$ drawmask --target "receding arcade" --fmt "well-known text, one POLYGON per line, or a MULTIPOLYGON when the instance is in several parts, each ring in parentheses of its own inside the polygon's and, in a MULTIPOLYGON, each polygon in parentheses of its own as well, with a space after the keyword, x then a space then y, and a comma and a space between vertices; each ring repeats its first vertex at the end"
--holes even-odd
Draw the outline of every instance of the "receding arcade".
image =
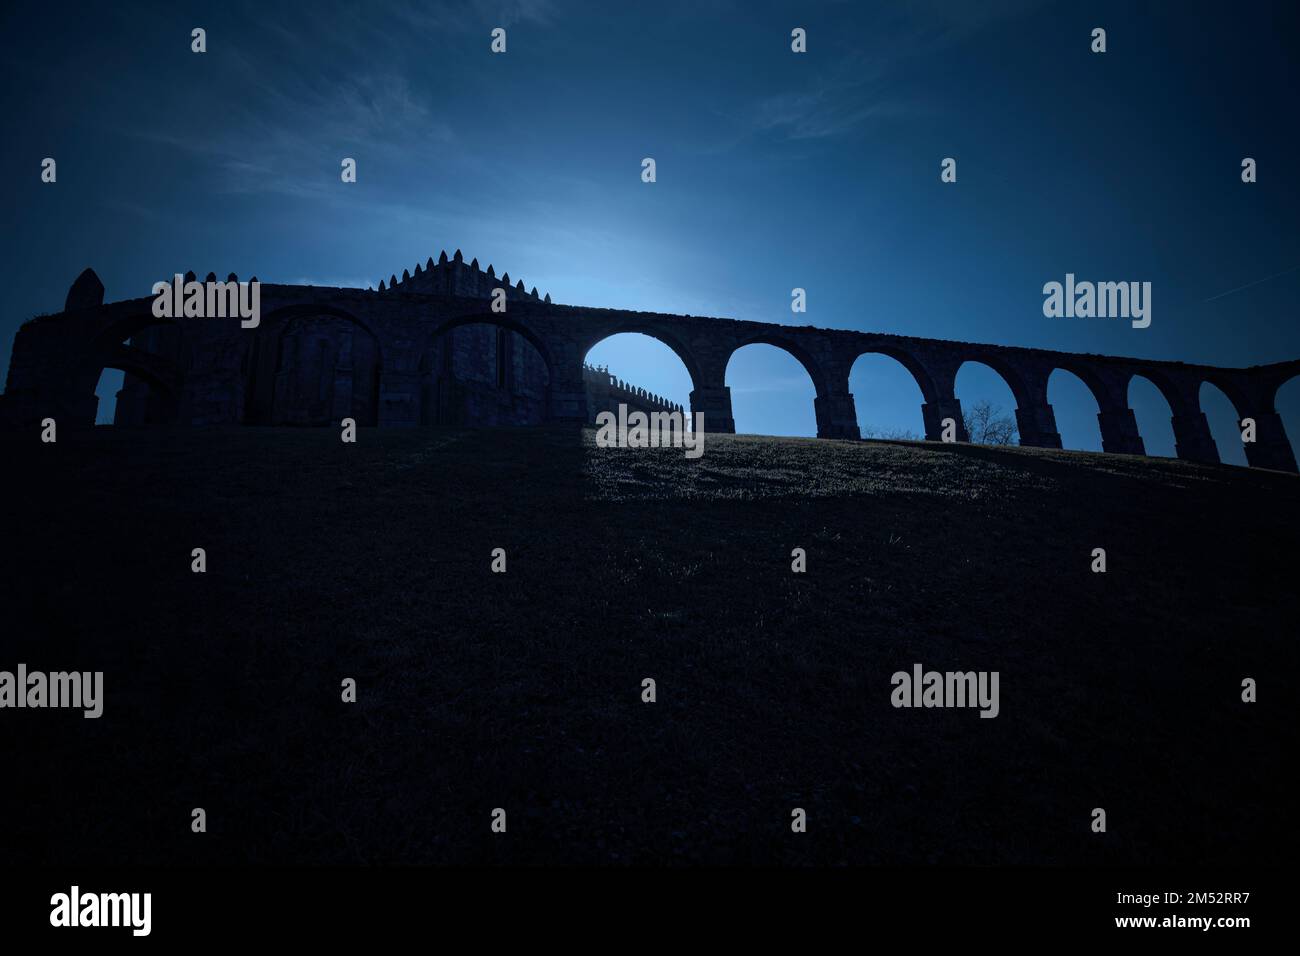
MULTIPOLYGON (((1240 420, 1254 423, 1244 450, 1250 465, 1296 472, 1296 458, 1274 403, 1280 387, 1300 373, 1300 360, 1239 369, 839 330, 793 327, 725 319, 557 305, 524 290, 521 282, 510 288, 505 312, 492 311, 484 295, 496 278, 458 255, 377 291, 262 283, 262 312, 270 317, 327 316, 356 329, 353 339, 370 378, 344 393, 332 393, 330 410, 360 407, 379 426, 417 426, 427 422, 421 393, 428 342, 461 325, 483 323, 511 330, 535 348, 545 368, 542 416, 546 421, 590 421, 583 360, 593 346, 611 335, 636 331, 663 342, 680 358, 691 378, 690 412, 703 414, 708 431, 735 432, 735 420, 725 372, 732 355, 743 346, 763 342, 791 353, 813 382, 818 437, 857 440, 861 434, 848 376, 858 356, 879 352, 900 362, 920 387, 925 439, 941 440, 945 419, 954 420, 958 440, 967 440, 955 387, 957 372, 966 361, 987 364, 1005 380, 1016 402, 1015 417, 1022 446, 1062 447, 1047 386, 1058 368, 1080 378, 1095 398, 1103 451, 1144 455, 1145 448, 1127 392, 1136 375, 1151 381, 1168 402, 1178 458, 1213 463, 1220 459, 1199 399, 1202 383, 1210 382, 1229 398, 1240 420)), ((102 285, 89 269, 72 286, 64 312, 26 322, 16 336, 0 418, 9 423, 27 423, 62 412, 76 422, 93 423, 95 375, 106 366, 128 369, 175 398, 179 423, 248 423, 292 398, 249 389, 258 367, 276 361, 316 362, 307 345, 312 327, 304 325, 292 348, 270 338, 280 323, 263 321, 261 329, 242 330, 238 319, 178 319, 186 344, 184 362, 167 362, 121 340, 151 322, 149 296, 104 304, 102 285)))

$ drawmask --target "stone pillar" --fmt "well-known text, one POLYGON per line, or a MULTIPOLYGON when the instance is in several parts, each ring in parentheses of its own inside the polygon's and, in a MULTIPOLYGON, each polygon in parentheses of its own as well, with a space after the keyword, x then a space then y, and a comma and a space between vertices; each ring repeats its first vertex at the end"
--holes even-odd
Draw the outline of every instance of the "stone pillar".
POLYGON ((557 376, 548 386, 548 421, 586 425, 589 421, 586 386, 579 368, 576 372, 566 377, 557 376))
POLYGON ((326 370, 332 377, 332 385, 331 389, 332 403, 330 420, 332 425, 338 423, 345 417, 351 417, 353 409, 354 373, 352 350, 353 339, 352 324, 348 323, 345 331, 338 340, 339 348, 332 368, 326 370))
POLYGON ((735 424, 732 412, 730 389, 725 386, 706 386, 697 388, 690 393, 690 404, 692 415, 702 412, 705 432, 726 433, 735 434, 735 424))
POLYGON ((951 418, 955 424, 955 437, 958 442, 969 442, 969 436, 965 428, 960 401, 956 397, 923 404, 922 409, 926 441, 942 441, 944 419, 951 418))
MULTIPOLYGON (((1253 467, 1266 468, 1294 473, 1298 471, 1296 458, 1280 416, 1277 412, 1254 413, 1251 417, 1255 422, 1255 441, 1245 443, 1244 448, 1249 464, 1253 467)), ((1242 426, 1239 421, 1239 433, 1242 426)))
POLYGON ((844 392, 815 397, 815 410, 817 425, 817 437, 860 440, 861 436, 856 414, 854 399, 852 393, 844 392))
POLYGON ((113 425, 119 427, 143 425, 150 422, 151 417, 149 408, 150 390, 149 386, 128 373, 124 377, 124 385, 116 394, 116 398, 113 425))
POLYGON ((1057 428, 1052 406, 1045 401, 1024 409, 1018 407, 1015 412, 1019 434, 1019 444, 1026 447, 1061 448, 1062 444, 1057 428))
POLYGON ((616 403, 611 396, 611 387, 608 374, 603 372, 589 373, 584 379, 588 400, 588 423, 594 425, 596 417, 601 411, 609 410, 617 413, 616 403))
POLYGON ((1216 464, 1220 462, 1218 451, 1211 434, 1206 417, 1202 411, 1176 413, 1171 420, 1175 436, 1176 454, 1179 459, 1198 462, 1216 464))
POLYGON ((66 420, 72 428, 93 427, 96 423, 98 408, 98 398, 93 391, 88 394, 60 393, 54 405, 59 409, 57 413, 53 412, 48 413, 48 417, 54 417, 61 428, 66 420))
POLYGON ((1102 437, 1103 451, 1110 453, 1142 455, 1146 454, 1143 440, 1139 433, 1134 413, 1131 408, 1126 407, 1097 413, 1102 437))
POLYGON ((421 377, 419 371, 413 372, 382 369, 380 374, 379 405, 377 413, 377 424, 382 427, 414 427, 420 424, 421 377))

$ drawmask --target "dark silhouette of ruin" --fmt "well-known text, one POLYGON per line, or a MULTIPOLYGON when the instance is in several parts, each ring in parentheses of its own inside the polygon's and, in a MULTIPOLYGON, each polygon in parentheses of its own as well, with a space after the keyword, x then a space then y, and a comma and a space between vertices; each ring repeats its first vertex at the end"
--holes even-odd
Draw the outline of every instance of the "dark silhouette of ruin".
POLYGON ((96 385, 104 367, 126 373, 116 410, 116 424, 328 424, 349 416, 361 425, 396 426, 592 422, 597 412, 623 403, 648 411, 678 408, 583 361, 592 346, 614 333, 642 333, 656 338, 678 354, 692 378, 691 412, 701 412, 708 431, 735 432, 725 372, 730 356, 742 346, 762 342, 788 351, 804 366, 813 381, 818 438, 860 439, 848 372, 863 353, 887 354, 907 368, 921 388, 926 439, 939 441, 949 418, 958 441, 967 441, 955 388, 957 370, 967 361, 983 362, 1004 377, 1014 396, 1021 445, 1060 448, 1061 442, 1047 394, 1048 377, 1058 367, 1077 375, 1095 396, 1105 452, 1146 453, 1127 394, 1136 374, 1154 382, 1170 405, 1178 458, 1201 462, 1220 460, 1198 397, 1203 383, 1210 382, 1227 394, 1240 419, 1255 422, 1255 441, 1244 444, 1250 465, 1296 472, 1296 459, 1274 402, 1279 388, 1300 371, 1300 360, 1240 369, 733 320, 559 305, 464 258, 458 250, 370 290, 261 283, 261 322, 256 328, 242 328, 238 318, 155 319, 150 296, 103 304, 104 286, 89 268, 72 284, 63 312, 25 322, 16 335, 0 417, 8 424, 31 424, 48 417, 75 425, 92 425, 97 410, 96 385), (505 289, 506 311, 492 311, 489 300, 495 288, 505 289))

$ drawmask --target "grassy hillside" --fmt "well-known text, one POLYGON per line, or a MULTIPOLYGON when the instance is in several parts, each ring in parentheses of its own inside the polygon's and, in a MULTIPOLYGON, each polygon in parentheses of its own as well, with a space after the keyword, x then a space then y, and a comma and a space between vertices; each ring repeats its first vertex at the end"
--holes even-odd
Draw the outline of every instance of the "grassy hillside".
POLYGON ((27 435, 0 437, 8 512, 0 577, 5 629, 0 668, 104 670, 106 708, 98 721, 59 711, 0 711, 6 771, 0 862, 404 862, 1245 863, 1290 861, 1296 849, 1280 775, 1294 756, 1300 479, 1295 476, 1159 460, 1019 449, 712 436, 696 462, 673 450, 602 450, 574 430, 362 431, 357 445, 343 445, 334 430, 180 430, 117 432, 103 427, 44 447, 27 435), (1001 711, 893 709, 889 676, 918 662, 932 670, 998 670, 1001 711), (190 808, 206 808, 210 832, 190 833, 190 808), (1260 703, 1241 703, 1240 680, 1260 681, 1260 703), (790 833, 790 808, 807 809, 808 833, 790 833), (508 834, 489 832, 492 808, 508 810, 508 834), (1091 808, 1107 809, 1108 833, 1089 832, 1091 808), (1107 549, 1109 572, 1090 573, 1092 548, 1107 549), (808 573, 790 573, 792 548, 807 549, 808 573), (208 572, 190 573, 193 547, 206 548, 208 572), (356 678, 359 702, 340 702, 343 678, 356 678), (490 573, 491 550, 507 550, 507 573, 490 573), (644 677, 657 681, 658 702, 640 702, 644 677))

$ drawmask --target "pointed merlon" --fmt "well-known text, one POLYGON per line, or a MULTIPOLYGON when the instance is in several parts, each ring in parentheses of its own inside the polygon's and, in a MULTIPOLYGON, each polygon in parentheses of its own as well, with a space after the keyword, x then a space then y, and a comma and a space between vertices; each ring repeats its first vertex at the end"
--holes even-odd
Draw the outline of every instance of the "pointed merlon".
POLYGON ((521 279, 517 281, 516 286, 517 291, 524 293, 524 285, 521 279))
POLYGON ((506 287, 510 286, 508 272, 504 272, 502 276, 502 280, 506 287))
POLYGON ((413 275, 417 275, 421 274, 422 270, 421 264, 417 262, 413 275))
POLYGON ((492 264, 489 264, 486 274, 490 277, 495 277, 494 268, 492 264))
POLYGON ((538 298, 538 292, 536 286, 534 286, 529 294, 534 298, 538 298))
POLYGON ((210 271, 207 275, 205 281, 208 282, 216 282, 216 277, 215 273, 210 271))
POLYGON ((463 256, 460 249, 456 248, 454 255, 454 261, 458 263, 463 263, 463 256))
POLYGON ((478 261, 476 257, 471 260, 471 268, 478 272, 480 268, 478 261))
POLYGON ((232 272, 227 276, 227 282, 237 282, 238 278, 236 274, 232 272))
POLYGON ((410 279, 410 275, 409 271, 404 269, 402 280, 403 284, 410 279))
POLYGON ((386 291, 385 281, 381 279, 378 290, 381 292, 386 291))
POLYGON ((76 309, 96 307, 102 305, 105 291, 104 286, 93 269, 87 267, 71 285, 65 300, 65 311, 71 311, 76 309))
POLYGON ((397 277, 394 273, 390 278, 389 286, 391 288, 395 287, 398 283, 397 277))
POLYGON ((184 277, 184 281, 188 282, 192 282, 197 280, 196 274, 191 270, 187 271, 184 277))
POLYGON ((426 263, 426 270, 432 270, 434 267, 434 261, 430 255, 426 263))
POLYGON ((551 298, 548 292, 544 297, 544 301, 549 304, 550 302, 551 304, 551 298))
POLYGON ((259 282, 258 277, 254 275, 250 280, 250 283, 257 283, 259 282))
POLYGON ((445 250, 442 250, 439 257, 438 262, 439 265, 443 265, 448 262, 448 258, 445 250))

